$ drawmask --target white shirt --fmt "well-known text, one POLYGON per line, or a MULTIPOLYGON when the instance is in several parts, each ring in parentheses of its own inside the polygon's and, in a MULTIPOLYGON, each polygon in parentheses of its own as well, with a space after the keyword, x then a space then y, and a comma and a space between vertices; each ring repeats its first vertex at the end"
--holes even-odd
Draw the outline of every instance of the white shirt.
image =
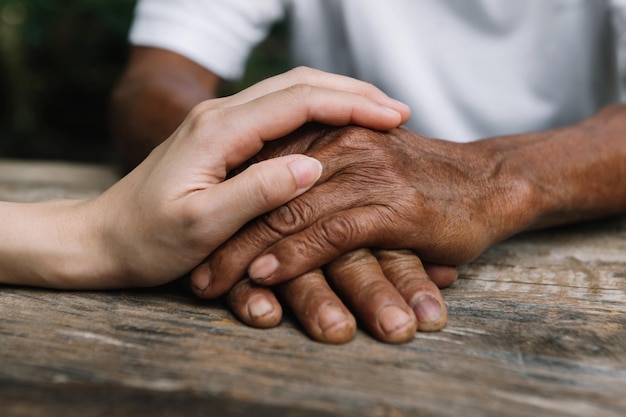
POLYGON ((240 77, 250 50, 266 35, 270 25, 287 14, 291 20, 293 65, 304 65, 351 76, 373 83, 391 96, 410 105, 413 112, 408 126, 422 135, 458 141, 469 141, 492 136, 542 130, 574 123, 589 116, 618 97, 619 63, 626 60, 622 22, 626 22, 624 0, 254 0, 139 0, 130 37, 132 44, 165 48, 186 56, 226 79, 240 77))

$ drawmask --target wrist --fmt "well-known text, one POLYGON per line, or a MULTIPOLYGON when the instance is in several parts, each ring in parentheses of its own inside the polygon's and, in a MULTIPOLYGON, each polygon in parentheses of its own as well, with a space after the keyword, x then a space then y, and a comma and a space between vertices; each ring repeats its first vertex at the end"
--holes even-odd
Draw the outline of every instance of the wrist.
POLYGON ((522 231, 529 229, 541 216, 549 202, 542 199, 544 195, 537 183, 533 180, 530 162, 523 159, 519 147, 519 141, 514 137, 505 137, 484 140, 466 144, 475 151, 484 165, 482 171, 487 174, 484 183, 489 189, 487 201, 484 208, 491 233, 489 245, 494 244, 522 231))
POLYGON ((107 276, 107 264, 102 254, 102 244, 97 222, 90 216, 92 201, 56 200, 47 202, 26 204, 16 203, 1 203, 0 212, 5 219, 10 219, 2 228, 4 238, 0 246, 0 258, 2 267, 0 271, 0 281, 9 284, 72 289, 99 288, 106 286, 102 279, 107 276))

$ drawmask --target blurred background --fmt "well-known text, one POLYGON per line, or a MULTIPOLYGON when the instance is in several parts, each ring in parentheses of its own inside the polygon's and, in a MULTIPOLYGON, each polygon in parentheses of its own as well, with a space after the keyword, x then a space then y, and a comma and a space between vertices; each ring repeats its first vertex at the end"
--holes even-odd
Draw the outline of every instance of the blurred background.
MULTIPOLYGON (((98 162, 110 162, 116 159, 110 142, 107 119, 109 95, 123 69, 128 53, 127 34, 136 0, 0 0, 0 137, 0 158, 47 159, 98 162)), ((231 94, 259 80, 284 71, 288 68, 286 41, 286 22, 281 22, 274 27, 270 37, 256 48, 249 61, 245 78, 224 86, 223 94, 231 94)))

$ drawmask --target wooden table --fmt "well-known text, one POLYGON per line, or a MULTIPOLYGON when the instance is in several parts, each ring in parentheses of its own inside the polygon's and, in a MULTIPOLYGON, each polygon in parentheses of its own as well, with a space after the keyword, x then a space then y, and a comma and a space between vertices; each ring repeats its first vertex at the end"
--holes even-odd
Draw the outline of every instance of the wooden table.
MULTIPOLYGON (((626 416, 626 217, 519 236, 494 247, 472 264, 462 268, 458 283, 443 292, 449 308, 449 325, 440 333, 419 333, 409 345, 383 345, 362 332, 349 345, 328 346, 309 340, 291 318, 273 330, 258 330, 242 326, 221 303, 197 300, 179 283, 148 290, 97 292, 69 292, 0 286, 0 416, 341 416, 626 416)), ((0 160, 0 199, 26 201, 57 197, 83 197, 97 194, 117 178, 112 168, 48 163, 27 163, 0 160)))

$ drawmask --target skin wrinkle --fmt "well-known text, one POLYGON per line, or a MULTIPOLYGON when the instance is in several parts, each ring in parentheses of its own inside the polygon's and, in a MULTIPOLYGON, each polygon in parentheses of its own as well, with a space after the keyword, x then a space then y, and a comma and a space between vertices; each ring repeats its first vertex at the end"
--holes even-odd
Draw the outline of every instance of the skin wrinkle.
MULTIPOLYGON (((236 236, 243 244, 226 244, 216 252, 236 253, 241 264, 223 263, 217 271, 224 282, 232 283, 245 276, 249 263, 263 251, 270 251, 286 263, 280 265, 278 276, 292 274, 283 267, 291 259, 300 264, 299 274, 309 267, 320 266, 346 251, 357 247, 420 248, 417 254, 426 262, 459 265, 473 260, 487 247, 515 227, 502 220, 493 221, 490 217, 500 198, 496 192, 506 181, 491 176, 500 174, 506 164, 492 168, 496 161, 483 159, 485 152, 468 144, 455 144, 445 141, 423 138, 403 128, 395 129, 389 132, 378 132, 352 126, 338 128, 309 124, 287 137, 267 145, 261 152, 262 157, 267 158, 290 152, 302 152, 321 161, 325 167, 322 177, 315 188, 287 204, 287 208, 264 217, 236 236), (431 174, 451 173, 447 181, 431 174), (285 244, 279 247, 283 237, 270 237, 287 234, 285 244), (317 260, 310 259, 310 253, 317 253, 317 260), (286 219, 292 223, 279 226, 286 219), (275 146, 284 147, 274 153, 275 146), (307 235, 298 235, 307 228, 307 235), (293 222, 292 216, 300 217, 293 222)), ((499 150, 495 148, 488 151, 494 153, 499 150)))
POLYGON ((344 343, 353 338, 356 328, 356 322, 354 318, 341 303, 333 291, 329 292, 332 282, 327 282, 321 270, 314 270, 298 278, 280 285, 279 292, 283 301, 288 303, 298 316, 302 324, 315 339, 331 343, 344 343), (340 318, 339 322, 329 323, 326 318, 321 317, 322 308, 326 309, 333 307, 334 319, 340 318))
MULTIPOLYGON (((329 252, 337 253, 338 247, 328 248, 329 242, 323 238, 329 233, 340 236, 335 241, 339 243, 357 232, 344 230, 353 227, 348 223, 338 224, 334 216, 343 216, 342 211, 354 207, 370 207, 376 210, 375 214, 359 220, 359 232, 369 229, 367 241, 374 241, 384 235, 386 227, 378 228, 376 222, 386 223, 391 227, 399 222, 405 224, 404 230, 412 230, 411 238, 417 241, 435 241, 434 236, 423 236, 421 230, 430 230, 433 235, 439 232, 436 228, 420 226, 420 222, 430 222, 430 219, 418 219, 417 223, 405 221, 415 217, 415 212, 428 212, 429 196, 443 196, 448 206, 456 203, 466 182, 472 182, 472 178, 457 181, 446 187, 430 178, 414 178, 419 172, 410 172, 411 177, 399 176, 398 170, 406 166, 426 167, 424 171, 432 170, 431 165, 442 164, 456 172, 463 173, 468 171, 452 164, 456 161, 452 157, 438 155, 438 159, 433 161, 415 152, 406 142, 412 140, 413 134, 403 129, 395 129, 384 134, 352 126, 340 128, 325 127, 315 124, 309 124, 281 140, 266 145, 260 157, 270 157, 298 150, 321 161, 325 168, 317 187, 307 193, 311 198, 304 200, 309 210, 305 212, 299 198, 287 204, 292 213, 303 213, 310 222, 317 219, 309 213, 319 212, 316 206, 326 207, 330 204, 338 214, 330 217, 331 225, 323 225, 317 232, 316 242, 309 242, 317 249, 324 244, 329 252), (331 188, 327 197, 321 191, 326 184, 331 188), (431 182, 428 186, 415 189, 420 182, 431 182), (276 155, 270 154, 276 146, 283 147, 276 155), (335 195, 342 195, 338 202, 335 195)), ((444 224, 463 224, 471 210, 467 210, 461 217, 458 213, 446 213, 444 206, 442 213, 444 224)), ((271 215, 262 220, 276 232, 297 232, 286 225, 277 230, 278 219, 271 215)), ((447 244, 461 239, 457 236, 464 229, 460 228, 450 236, 450 227, 446 234, 437 236, 447 244)), ((432 157, 439 141, 422 140, 422 144, 425 152, 432 157)), ((307 249, 304 243, 289 251, 298 256, 305 256, 307 249)), ((387 242, 389 248, 400 244, 396 240, 387 242)), ((263 228, 255 227, 253 233, 258 233, 263 228)), ((460 197, 471 201, 476 197, 460 197)), ((475 255, 466 255, 465 259, 471 259, 475 255)))
MULTIPOLYGON (((342 210, 357 206, 365 206, 370 205, 371 198, 371 194, 377 189, 381 182, 392 181, 379 177, 377 178, 372 175, 359 175, 353 171, 357 169, 362 170, 364 167, 351 164, 345 168, 340 170, 329 179, 321 182, 322 184, 331 180, 337 180, 338 184, 334 189, 346 189, 343 193, 346 197, 335 203, 337 209, 342 210)), ((318 211, 315 206, 325 206, 324 201, 311 200, 314 206, 298 204, 298 202, 288 203, 272 214, 264 217, 263 222, 273 230, 281 234, 293 233, 302 230, 304 226, 304 219, 313 219, 313 213, 318 211)), ((381 172, 377 167, 366 168, 365 166, 366 172, 381 172)), ((321 159, 320 155, 311 153, 312 156, 321 159)), ((390 192, 388 198, 392 200, 393 196, 390 192)), ((323 186, 318 183, 318 187, 323 186)), ((381 194, 380 190, 376 194, 381 194)), ((309 192, 315 193, 315 190, 309 192)))
MULTIPOLYGON (((218 248, 208 259, 208 265, 207 272, 210 275, 215 275, 215 271, 245 271, 249 263, 243 256, 233 257, 228 255, 229 251, 234 251, 237 253, 246 253, 243 249, 259 251, 268 248, 268 242, 273 240, 262 233, 267 229, 260 230, 259 223, 255 222, 249 223, 247 227, 257 232, 246 234, 240 239, 233 238, 227 241, 218 248), (227 250, 219 250, 225 247, 227 247, 227 250)), ((221 294, 227 290, 231 280, 225 279, 213 281, 209 287, 209 292, 217 294, 221 294)), ((238 277, 243 278, 243 273, 237 272, 238 277)), ((227 277, 227 273, 223 273, 224 277, 227 277)), ((239 236, 239 232, 234 236, 239 236)), ((273 239, 277 238, 277 234, 273 239)))
MULTIPOLYGON (((461 179, 468 169, 459 167, 459 161, 450 157, 435 154, 430 143, 426 142, 425 151, 429 158, 421 154, 416 157, 410 153, 410 149, 405 144, 395 143, 395 139, 401 139, 404 133, 402 129, 394 129, 386 139, 389 151, 386 147, 384 152, 369 151, 364 157, 366 162, 360 161, 356 165, 355 180, 365 182, 365 186, 353 187, 352 191, 356 193, 363 190, 362 195, 369 197, 369 190, 374 189, 379 202, 388 198, 392 201, 400 199, 408 202, 395 204, 391 207, 400 207, 400 212, 394 209, 389 221, 392 225, 393 219, 408 218, 415 212, 423 211, 429 200, 428 195, 438 196, 440 201, 449 201, 448 205, 458 202, 459 194, 464 201, 471 202, 470 207, 477 201, 481 201, 483 197, 474 195, 464 196, 460 191, 473 179, 466 177, 464 181, 458 180, 444 186, 435 182, 428 187, 422 187, 412 196, 402 195, 398 196, 397 190, 412 190, 414 181, 408 181, 402 178, 398 181, 393 175, 388 176, 388 167, 393 167, 390 161, 400 159, 399 165, 416 166, 426 166, 425 171, 433 170, 429 166, 438 165, 444 165, 448 171, 456 172, 461 179), (393 190, 385 197, 385 190, 392 188, 393 183, 393 190), (376 177, 370 176, 368 172, 376 172, 376 177)), ((448 224, 464 224, 475 210, 468 209, 461 212, 454 213, 446 219, 448 224)), ((369 149, 368 142, 361 133, 359 141, 366 142, 358 147, 364 149, 369 149)), ((346 128, 341 130, 347 136, 359 128, 346 128)), ((337 173, 335 178, 340 179, 350 178, 349 174, 337 173)), ((343 170, 349 171, 352 165, 344 164, 343 170)), ((471 189, 479 193, 481 187, 477 186, 471 189)), ((410 230, 420 230, 421 226, 407 229, 410 230)), ((455 241, 453 235, 447 241, 455 241)), ((460 226, 457 233, 462 233, 460 226)), ((322 159, 319 154, 315 154, 318 158, 322 159)))
MULTIPOLYGON (((418 302, 426 297, 436 301, 442 306, 444 305, 443 300, 433 296, 428 289, 432 289, 433 283, 429 281, 427 275, 419 258, 414 256, 410 257, 401 257, 400 254, 411 254, 412 252, 407 250, 401 251, 393 251, 375 250, 373 253, 379 261, 386 276, 393 277, 395 287, 403 294, 412 294, 411 298, 406 300, 412 309, 418 302), (419 280, 416 275, 419 275, 419 280)), ((440 327, 421 323, 420 329, 424 330, 436 330, 440 327)), ((439 318, 445 322, 445 307, 441 317, 439 318)))
POLYGON ((268 215, 264 216, 262 220, 265 225, 273 230, 278 234, 284 234, 286 230, 279 230, 280 225, 284 227, 282 228, 288 230, 294 228, 302 220, 298 221, 297 219, 302 219, 302 216, 296 216, 291 208, 287 203, 275 211, 272 215, 268 215), (271 222, 274 218, 276 222, 271 222))
MULTIPOLYGON (((319 231, 320 233, 316 235, 315 244, 320 247, 328 248, 328 245, 331 245, 335 255, 333 258, 341 254, 341 248, 332 242, 327 242, 324 236, 339 236, 336 242, 346 241, 350 240, 354 234, 353 226, 349 220, 340 216, 334 216, 330 222, 326 222, 319 231)), ((302 256, 306 256, 310 246, 303 242, 299 242, 302 249, 301 254, 302 256)))
POLYGON ((263 217, 259 222, 259 227, 263 226, 269 228, 275 235, 283 236, 302 230, 306 225, 305 219, 310 218, 313 214, 315 210, 311 207, 306 205, 289 204, 285 204, 272 213, 263 217))
MULTIPOLYGON (((156 144, 155 138, 162 137, 163 132, 158 132, 159 126, 163 125, 163 116, 169 121, 176 112, 174 118, 181 118, 170 124, 173 128, 177 126, 193 105, 206 98, 202 95, 215 95, 215 87, 219 81, 215 76, 214 81, 205 86, 193 82, 193 78, 188 83, 188 77, 184 77, 188 72, 181 68, 188 64, 196 69, 201 70, 197 65, 192 62, 187 62, 183 59, 174 60, 177 65, 167 65, 167 61, 164 66, 162 61, 159 57, 176 55, 171 54, 166 51, 148 48, 143 48, 142 51, 146 53, 138 61, 137 48, 134 48, 132 63, 136 64, 139 62, 147 62, 156 63, 150 59, 155 59, 159 63, 144 66, 148 73, 144 73, 135 79, 136 82, 143 82, 152 80, 150 72, 156 69, 155 73, 161 74, 165 71, 172 75, 177 82, 175 88, 168 89, 166 88, 162 95, 165 102, 169 102, 175 100, 184 107, 189 106, 181 111, 175 107, 172 109, 168 106, 142 106, 140 102, 134 102, 132 97, 127 97, 123 100, 122 107, 118 105, 117 109, 121 108, 126 109, 133 110, 133 120, 140 117, 144 117, 144 120, 150 120, 151 114, 143 114, 144 112, 153 113, 159 113, 159 117, 152 117, 152 120, 159 123, 150 123, 146 126, 141 126, 141 124, 134 124, 132 128, 137 130, 131 133, 123 129, 117 129, 118 133, 116 137, 126 136, 128 143, 136 143, 133 139, 138 133, 141 138, 148 138, 145 142, 145 149, 149 149, 156 144), (147 60, 142 59, 147 57, 147 60)), ((371 96, 374 100, 385 104, 385 107, 390 107, 394 109, 399 108, 404 121, 408 116, 408 108, 404 108, 386 97, 372 86, 365 86, 361 83, 352 81, 346 78, 333 80, 326 88, 343 90, 347 87, 350 92, 360 95, 371 96)), ((225 244, 222 248, 230 247, 239 253, 243 252, 241 256, 234 256, 229 260, 224 258, 222 267, 230 271, 231 264, 235 270, 241 271, 245 276, 245 269, 249 261, 252 252, 258 249, 243 247, 248 239, 242 238, 238 244, 225 244)), ((316 78, 317 72, 310 70, 298 69, 284 76, 283 83, 281 88, 285 88, 291 85, 302 81, 293 78, 303 77, 307 83, 308 77, 316 78)), ((359 116, 359 120, 353 121, 356 123, 363 123, 372 128, 380 127, 389 128, 378 123, 376 117, 365 117, 359 116)), ((291 149, 281 150, 279 154, 304 153, 299 150, 304 148, 301 144, 294 141, 291 149)), ((234 292, 236 297, 242 297, 245 299, 238 299, 239 304, 239 308, 243 308, 246 302, 245 300, 246 294, 253 295, 251 292, 234 292)), ((337 339, 337 335, 333 336, 335 341, 347 341, 346 336, 350 336, 353 332, 348 325, 346 333, 342 338, 341 334, 337 339)), ((303 280, 303 284, 296 286, 297 291, 306 291, 308 280, 303 280)), ((360 314, 360 309, 371 311, 371 302, 366 305, 360 306, 355 313, 360 314)), ((269 244, 256 240, 252 244, 262 249, 269 244)), ((232 123, 227 123, 223 120, 220 124, 227 130, 232 129, 232 123)), ((311 140, 318 138, 324 133, 322 131, 314 134, 311 133, 311 140)), ((323 209, 314 203, 308 205, 313 210, 317 211, 323 209)), ((250 93, 244 98, 239 101, 248 101, 256 96, 250 93)), ((305 305, 310 302, 316 303, 308 297, 299 301, 305 305)), ((131 112, 129 111, 122 111, 117 115, 126 118, 131 112)), ((357 152, 342 148, 341 152, 345 155, 357 152)), ((220 103, 227 104, 233 100, 229 98, 220 99, 220 103)), ((214 279, 222 279, 221 274, 216 271, 214 275, 214 279)), ((263 92, 263 88, 267 89, 267 82, 265 82, 259 87, 263 92)), ((210 295, 210 291, 200 294, 196 291, 195 292, 199 295, 203 296, 210 295)), ((271 237, 272 232, 265 232, 265 238, 271 237)), ((329 105, 332 110, 336 107, 334 101, 329 105)), ((370 193, 365 198, 365 203, 369 203, 370 193)), ((202 287, 205 283, 200 279, 197 283, 202 287)), ((207 268, 205 263, 198 268, 201 270, 207 268)), ((367 156, 367 151, 360 150, 363 156, 367 156)), ((158 94, 154 94, 154 99, 159 101, 158 94)), ((330 168, 327 163, 325 167, 327 173, 330 168)), ((268 123, 273 124, 274 119, 270 118, 268 123)), ((333 128, 325 130, 329 132, 335 132, 333 128)), ((323 277, 320 273, 318 277, 325 282, 323 277)), ((375 279, 386 279, 383 275, 375 279)), ((202 78, 201 74, 197 77, 199 82, 202 78)), ((155 103, 151 96, 150 103, 155 103)), ((347 112, 343 111, 344 116, 338 116, 343 118, 347 112)), ((383 136, 378 138, 387 141, 383 136)), ((267 158, 256 158, 257 161, 267 158)), ((299 314, 296 311, 296 317, 300 318, 299 314)), ((386 200, 394 196, 386 196, 386 200)), ((385 119, 393 119, 393 117, 386 117, 385 119)), ((278 305, 277 301, 274 299, 275 305, 278 305)), ((438 293, 436 288, 432 291, 438 293)), ((268 152, 268 157, 273 156, 268 152)), ((118 92, 124 88, 115 90, 118 92)), ((350 167, 350 169, 356 169, 356 167, 350 167)), ((232 272, 228 279, 232 278, 232 272)), ((333 120, 327 121, 332 124, 333 120)), ((230 280, 231 284, 236 281, 230 280)), ((342 199, 340 195, 337 200, 342 199)), ((262 93, 267 94, 268 90, 262 93)), ((330 178, 335 178, 332 174, 330 178)), ((242 316, 245 316, 245 312, 243 312, 242 316)), ((356 129, 353 132, 358 133, 356 129)), ((259 287, 254 289, 258 291, 259 287)), ((307 117, 311 116, 310 112, 307 117)), ((306 211, 301 214, 305 215, 306 211)), ((255 94, 259 94, 258 90, 255 94)), ((304 151, 308 151, 309 147, 304 151)), ((293 214, 297 214, 294 210, 293 214)), ((275 146, 274 149, 279 149, 275 146)), ((228 165, 229 168, 233 165, 228 165)), ((257 312, 262 311, 257 309, 257 312)), ((351 328, 354 329, 354 324, 351 328)), ((211 76, 213 74, 206 74, 211 76)), ((327 156, 332 157, 332 155, 327 156)))
POLYGON ((347 304, 351 306, 376 304, 380 307, 376 310, 370 308, 363 312, 366 326, 378 337, 383 337, 390 342, 400 342, 410 340, 418 326, 413 314, 408 305, 401 306, 405 303, 398 293, 391 294, 387 291, 391 285, 388 280, 371 279, 371 274, 384 276, 376 258, 366 249, 361 249, 343 256, 327 265, 326 270, 334 283, 336 289, 346 297, 347 304), (380 320, 384 309, 390 306, 395 306, 401 309, 407 316, 408 321, 399 327, 397 322, 391 327, 383 325, 380 320), (353 288, 355 283, 358 290, 348 290, 353 288), (388 328, 386 332, 383 327, 388 328))
MULTIPOLYGON (((375 201, 376 191, 355 189, 368 204, 377 203, 395 207, 399 217, 392 222, 385 218, 378 235, 402 241, 402 247, 412 247, 418 255, 454 265, 474 256, 499 240, 526 229, 530 224, 548 226, 567 221, 622 212, 626 204, 626 190, 618 180, 626 177, 626 152, 624 139, 626 106, 620 105, 606 108, 582 123, 548 131, 491 138, 469 144, 455 144, 451 142, 426 139, 400 128, 386 133, 361 131, 357 128, 323 128, 315 134, 305 127, 292 137, 302 136, 302 141, 274 145, 274 151, 284 144, 289 148, 277 154, 318 151, 328 158, 336 156, 337 160, 324 162, 324 179, 330 185, 346 178, 345 174, 333 172, 348 166, 358 174, 358 165, 353 158, 368 158, 368 152, 359 152, 346 146, 352 142, 341 134, 350 135, 354 142, 363 141, 362 147, 390 150, 391 159, 378 167, 381 177, 395 169, 398 175, 384 178, 397 183, 397 191, 391 195, 380 192, 380 201, 375 201), (471 200, 473 215, 454 212, 471 200), (442 200, 437 200, 435 191, 440 191, 443 184, 451 186, 442 200), (445 172, 450 167, 454 167, 456 158, 458 171, 445 172), (415 230, 413 234, 404 239, 407 230, 415 230), (497 170, 493 167, 498 161, 503 163, 497 170), (404 164, 413 157, 417 158, 409 165, 404 164), (405 204, 415 204, 410 207, 398 208, 405 204), (612 191, 609 184, 617 185, 612 191), (428 163, 431 157, 437 162, 428 163), (329 138, 321 137, 328 132, 329 138)), ((306 262, 309 270, 317 254, 311 252, 307 260, 297 259, 289 248, 289 239, 277 242, 256 242, 263 246, 273 245, 269 252, 276 256, 286 273, 274 275, 276 283, 307 272, 294 264, 306 262)), ((223 265, 224 269, 214 273, 230 277, 247 272, 234 262, 248 264, 264 251, 227 243, 221 248, 233 258, 231 265, 223 265)), ((335 212, 335 200, 348 200, 350 190, 342 187, 337 193, 315 202, 323 194, 310 192, 299 197, 312 211, 335 212)), ((366 206, 354 221, 361 233, 377 233, 360 228, 371 227, 371 219, 388 212, 374 206, 366 206)), ((133 134, 156 137, 149 124, 133 134)), ((164 66, 177 76, 186 73, 184 61, 178 68, 164 66)), ((152 50, 152 63, 163 63, 158 57, 168 52, 152 50)), ((163 101, 186 96, 175 91, 168 91, 163 101)), ((191 95, 211 89, 188 84, 191 95)), ((148 70, 158 69, 162 74, 164 65, 149 65, 148 70)), ((215 75, 207 72, 206 77, 219 81, 215 75)), ((308 236, 299 236, 300 241, 306 241, 308 236)), ((144 79, 151 79, 149 70, 144 79)))

